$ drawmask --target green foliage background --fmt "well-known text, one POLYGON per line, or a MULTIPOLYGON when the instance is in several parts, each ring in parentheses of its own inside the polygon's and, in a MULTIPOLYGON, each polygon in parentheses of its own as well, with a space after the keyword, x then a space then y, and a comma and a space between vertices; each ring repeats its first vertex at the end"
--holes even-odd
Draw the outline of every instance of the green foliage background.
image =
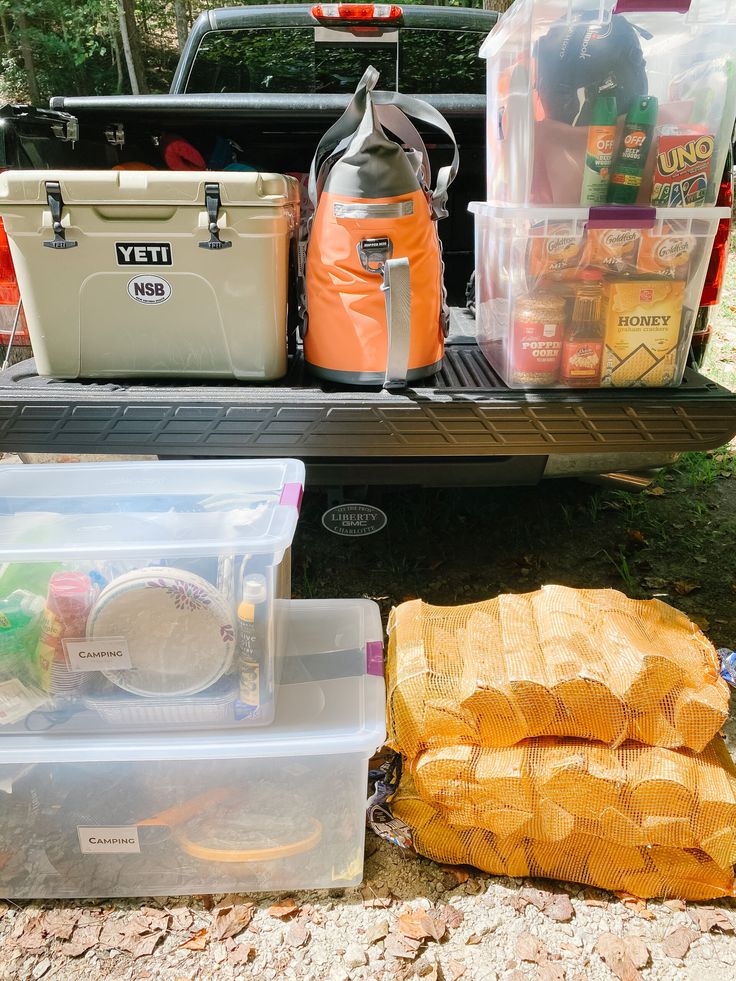
MULTIPOLYGON (((0 98, 5 102, 32 102, 33 86, 29 83, 28 58, 32 59, 40 101, 44 106, 51 95, 117 94, 131 91, 122 53, 116 0, 0 0, 0 98)), ((175 0, 135 0, 135 13, 149 92, 167 91, 179 54, 175 21, 175 0)), ((181 0, 189 24, 203 9, 244 4, 242 0, 208 2, 201 0, 181 0)), ((442 5, 483 7, 483 0, 447 0, 442 5)))

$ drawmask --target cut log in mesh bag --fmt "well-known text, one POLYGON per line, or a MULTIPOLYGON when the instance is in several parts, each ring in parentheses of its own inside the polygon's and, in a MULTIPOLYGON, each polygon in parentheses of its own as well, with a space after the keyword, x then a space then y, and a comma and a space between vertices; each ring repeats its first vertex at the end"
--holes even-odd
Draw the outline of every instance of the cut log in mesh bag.
POLYGON ((548 585, 537 592, 520 595, 501 595, 492 600, 458 607, 434 607, 415 599, 393 609, 389 624, 389 651, 387 673, 389 737, 394 748, 410 759, 425 749, 462 743, 490 747, 511 746, 527 737, 565 736, 597 740, 616 747, 628 739, 663 747, 703 750, 725 722, 728 712, 728 685, 720 678, 717 651, 697 627, 683 614, 656 600, 635 601, 614 590, 581 590, 548 585))
POLYGON ((450 864, 470 864, 493 874, 546 877, 573 881, 611 890, 622 890, 644 898, 656 896, 703 899, 734 895, 733 864, 736 859, 736 769, 720 736, 699 754, 628 743, 616 749, 578 739, 531 739, 515 747, 488 749, 460 745, 423 752, 407 770, 391 805, 393 814, 411 827, 416 851, 432 860, 450 864))

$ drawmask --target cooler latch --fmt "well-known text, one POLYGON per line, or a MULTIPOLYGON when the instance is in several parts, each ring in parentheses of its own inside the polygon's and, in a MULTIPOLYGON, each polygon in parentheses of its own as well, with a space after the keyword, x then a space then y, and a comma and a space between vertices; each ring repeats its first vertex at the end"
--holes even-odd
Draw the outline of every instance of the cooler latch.
POLYGON ((218 183, 205 183, 205 204, 209 221, 208 228, 210 235, 210 239, 206 242, 199 243, 200 248, 213 250, 218 249, 223 249, 232 247, 232 241, 222 241, 219 236, 218 220, 221 203, 220 194, 220 187, 218 183))
POLYGON ((60 183, 55 181, 50 181, 45 183, 48 204, 51 214, 54 236, 53 240, 46 240, 42 243, 44 247, 56 249, 68 249, 78 246, 77 241, 66 239, 66 233, 61 221, 64 204, 61 194, 60 183))

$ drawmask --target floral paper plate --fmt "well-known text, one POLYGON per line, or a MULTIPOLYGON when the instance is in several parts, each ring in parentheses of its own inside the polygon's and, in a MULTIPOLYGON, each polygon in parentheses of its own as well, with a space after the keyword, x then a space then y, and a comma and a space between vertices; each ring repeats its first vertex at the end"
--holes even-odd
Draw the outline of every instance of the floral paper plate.
POLYGON ((132 667, 121 671, 101 670, 104 676, 121 689, 140 696, 183 696, 196 694, 214 684, 229 668, 234 653, 235 633, 230 605, 214 586, 200 577, 183 570, 166 567, 148 567, 122 576, 112 582, 100 595, 87 621, 87 637, 98 639, 125 637, 132 667))

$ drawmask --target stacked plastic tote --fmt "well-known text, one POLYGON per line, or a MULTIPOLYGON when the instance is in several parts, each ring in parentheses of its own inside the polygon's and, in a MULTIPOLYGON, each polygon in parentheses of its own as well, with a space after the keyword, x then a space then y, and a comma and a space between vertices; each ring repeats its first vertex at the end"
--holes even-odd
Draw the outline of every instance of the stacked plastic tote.
POLYGON ((551 586, 527 595, 503 595, 486 602, 452 608, 433 607, 415 600, 396 607, 389 622, 388 695, 389 741, 404 758, 402 782, 392 802, 393 813, 410 827, 417 852, 442 863, 470 864, 496 875, 552 877, 646 897, 663 896, 697 899, 734 895, 733 865, 736 860, 736 771, 718 730, 728 716, 728 688, 718 673, 718 654, 696 626, 681 613, 655 600, 638 602, 612 590, 590 591, 551 586))
POLYGON ((382 629, 377 605, 363 600, 291 601, 289 556, 302 498, 304 467, 298 460, 168 462, 0 467, 0 896, 41 898, 164 895, 345 886, 361 881, 368 760, 385 736, 382 629))
POLYGON ((682 379, 715 235, 729 211, 714 207, 729 153, 736 112, 736 6, 729 0, 684 0, 669 4, 639 0, 517 0, 492 31, 480 52, 488 67, 487 118, 487 202, 470 205, 476 220, 476 310, 479 344, 496 372, 512 388, 672 386, 682 379))

